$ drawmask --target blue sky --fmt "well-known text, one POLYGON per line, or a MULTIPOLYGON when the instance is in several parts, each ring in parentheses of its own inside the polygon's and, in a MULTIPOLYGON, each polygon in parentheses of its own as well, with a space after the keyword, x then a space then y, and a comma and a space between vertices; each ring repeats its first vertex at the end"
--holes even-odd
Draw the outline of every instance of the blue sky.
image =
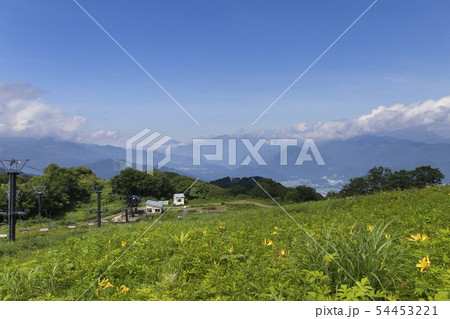
POLYGON ((301 122, 324 122, 357 118, 382 105, 389 107, 397 103, 408 104, 450 96, 450 1, 396 1, 380 0, 254 127, 250 126, 260 113, 309 66, 373 1, 181 1, 95 1, 79 0, 80 4, 199 121, 199 127, 145 75, 82 11, 72 0, 1 1, 0 22, 0 79, 9 84, 24 81, 45 92, 40 97, 42 103, 60 109, 70 118, 77 116, 85 119, 82 129, 88 131, 119 130, 119 141, 146 127, 163 132, 179 140, 195 137, 259 130, 283 130, 301 122))

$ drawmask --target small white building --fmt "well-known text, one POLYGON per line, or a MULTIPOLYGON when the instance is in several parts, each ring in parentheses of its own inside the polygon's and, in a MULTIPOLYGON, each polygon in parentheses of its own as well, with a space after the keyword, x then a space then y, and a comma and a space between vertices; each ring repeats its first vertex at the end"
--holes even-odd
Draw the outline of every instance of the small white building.
POLYGON ((162 203, 149 200, 146 203, 146 213, 149 214, 161 214, 163 211, 163 203, 162 203))
POLYGON ((174 194, 173 199, 173 203, 176 205, 184 205, 185 201, 185 197, 184 194, 180 193, 178 194, 174 194))

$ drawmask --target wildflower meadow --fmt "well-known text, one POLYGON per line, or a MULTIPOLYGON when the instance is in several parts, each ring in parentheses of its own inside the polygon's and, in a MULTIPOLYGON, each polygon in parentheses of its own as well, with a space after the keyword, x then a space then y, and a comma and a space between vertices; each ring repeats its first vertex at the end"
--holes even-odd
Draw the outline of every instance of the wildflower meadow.
POLYGON ((450 187, 435 186, 419 190, 394 191, 378 193, 373 195, 287 205, 282 208, 275 205, 258 206, 253 203, 238 204, 222 203, 226 210, 218 213, 202 213, 198 210, 191 211, 183 218, 178 218, 179 212, 169 210, 158 219, 142 219, 132 223, 105 224, 100 229, 81 225, 75 229, 61 227, 51 232, 41 233, 31 227, 29 233, 18 234, 16 243, 0 241, 0 299, 5 300, 448 300, 450 285, 449 257, 450 237, 449 221, 450 187))

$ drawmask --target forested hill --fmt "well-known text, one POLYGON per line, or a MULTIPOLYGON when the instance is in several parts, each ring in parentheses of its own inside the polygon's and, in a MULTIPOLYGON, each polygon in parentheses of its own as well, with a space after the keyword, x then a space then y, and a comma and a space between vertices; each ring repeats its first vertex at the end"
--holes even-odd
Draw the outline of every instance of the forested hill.
MULTIPOLYGON (((271 179, 257 176, 253 177, 237 178, 226 177, 209 183, 172 172, 165 172, 154 170, 152 175, 130 168, 125 169, 108 181, 100 178, 90 169, 85 167, 67 168, 52 164, 44 169, 44 174, 38 176, 20 175, 17 182, 20 193, 18 204, 18 209, 30 209, 30 217, 37 214, 37 203, 33 186, 46 186, 46 192, 42 199, 43 206, 55 216, 95 203, 92 186, 103 186, 103 200, 104 204, 115 203, 119 206, 131 195, 137 195, 143 198, 170 201, 174 193, 184 193, 188 200, 199 200, 244 199, 251 198, 268 199, 268 195, 283 203, 295 203, 320 200, 325 198, 313 188, 303 185, 293 188, 287 187, 271 179)), ((370 170, 366 176, 351 179, 349 183, 345 185, 339 193, 328 193, 327 197, 343 197, 368 194, 399 189, 422 188, 431 185, 439 185, 445 176, 437 169, 426 166, 422 166, 410 171, 393 171, 385 167, 376 167, 370 170)), ((0 192, 4 194, 8 187, 8 178, 6 174, 0 172, 0 192)), ((7 210, 7 201, 0 201, 0 210, 7 210)))
MULTIPOLYGON (((73 168, 60 167, 54 163, 44 169, 44 174, 39 176, 22 175, 18 176, 18 188, 21 192, 18 204, 20 209, 30 209, 30 217, 37 214, 37 202, 33 186, 46 186, 45 194, 42 198, 42 204, 47 210, 52 212, 52 216, 57 216, 95 202, 92 189, 93 185, 100 185, 104 188, 102 198, 104 203, 122 203, 129 196, 134 195, 155 200, 171 200, 174 193, 184 193, 188 200, 217 200, 223 198, 256 198, 267 199, 267 194, 260 188, 262 187, 274 197, 281 201, 299 202, 311 200, 319 200, 324 198, 311 187, 288 188, 270 179, 257 177, 243 179, 246 184, 246 188, 238 185, 233 187, 226 185, 219 186, 175 173, 154 170, 152 175, 130 168, 125 169, 108 181, 99 178, 88 168, 81 167, 73 168), (255 183, 253 179, 257 180, 260 186, 255 183)), ((7 175, 3 173, 0 177, 0 191, 4 193, 8 187, 8 180, 7 175)), ((7 201, 0 201, 0 209, 5 211, 7 207, 7 201)))

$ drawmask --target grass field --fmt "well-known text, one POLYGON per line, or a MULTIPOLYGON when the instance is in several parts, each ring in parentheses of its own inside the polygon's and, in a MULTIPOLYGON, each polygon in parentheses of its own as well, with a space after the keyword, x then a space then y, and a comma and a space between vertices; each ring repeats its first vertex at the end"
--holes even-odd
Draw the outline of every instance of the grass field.
POLYGON ((227 207, 225 212, 199 214, 200 208, 191 212, 183 219, 178 218, 179 211, 169 211, 158 220, 145 220, 124 224, 104 224, 100 230, 83 225, 71 230, 63 227, 44 233, 38 232, 38 225, 30 226, 30 233, 18 233, 16 243, 0 240, 0 299, 5 300, 304 300, 447 300, 450 286, 449 256, 450 238, 449 220, 450 210, 450 186, 428 188, 421 190, 397 191, 366 196, 289 205, 285 206, 287 213, 269 201, 259 206, 247 202, 242 203, 212 202, 204 205, 203 210, 227 207))

